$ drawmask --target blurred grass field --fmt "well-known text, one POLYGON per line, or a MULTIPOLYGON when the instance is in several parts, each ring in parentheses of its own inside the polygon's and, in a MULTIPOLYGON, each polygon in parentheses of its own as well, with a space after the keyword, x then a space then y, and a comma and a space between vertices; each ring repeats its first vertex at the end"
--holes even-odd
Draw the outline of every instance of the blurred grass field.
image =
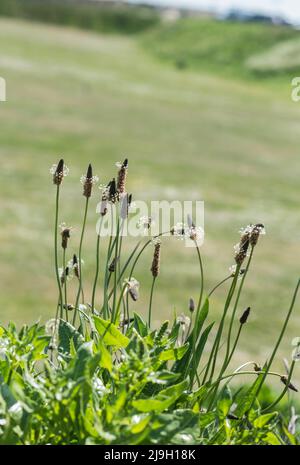
MULTIPOLYGON (((84 203, 79 180, 90 161, 103 184, 115 173, 114 163, 128 156, 130 162, 128 188, 137 199, 204 200, 206 236, 203 252, 207 291, 228 273, 228 267, 233 264, 233 246, 239 239, 238 228, 251 222, 264 222, 268 233, 259 244, 240 307, 251 305, 253 311, 243 339, 241 355, 265 356, 279 330, 299 273, 299 131, 300 106, 291 101, 289 72, 274 80, 244 79, 244 74, 217 72, 210 67, 189 65, 183 70, 149 52, 149 32, 144 36, 101 35, 78 30, 1 18, 0 23, 0 75, 7 80, 7 103, 0 103, 1 209, 0 321, 16 320, 19 324, 53 316, 57 299, 52 255, 53 237, 54 189, 49 171, 50 166, 63 156, 71 172, 64 182, 61 220, 74 227, 69 251, 70 257, 77 251, 84 203)), ((174 312, 187 312, 189 296, 197 297, 199 277, 197 261, 193 251, 174 239, 166 239, 163 244, 161 274, 158 281, 154 301, 154 320, 166 319, 174 312)), ((95 193, 89 215, 89 230, 83 253, 85 261, 85 282, 93 275, 96 214, 95 209, 100 195, 95 193)), ((149 295, 151 252, 150 248, 134 276, 142 282, 140 299, 132 308, 145 313, 149 295)), ((289 356, 291 339, 300 333, 299 303, 280 354, 289 356)), ((212 319, 221 309, 225 289, 215 295, 211 303, 212 319)), ((285 32, 280 40, 296 40, 296 32, 285 32)), ((280 41, 267 42, 267 50, 280 41)), ((263 53, 261 48, 250 53, 263 53)))

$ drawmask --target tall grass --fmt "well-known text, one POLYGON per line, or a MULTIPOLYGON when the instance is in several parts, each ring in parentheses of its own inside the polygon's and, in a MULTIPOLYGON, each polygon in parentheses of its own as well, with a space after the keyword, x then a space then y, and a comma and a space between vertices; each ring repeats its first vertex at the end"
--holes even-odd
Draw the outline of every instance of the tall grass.
MULTIPOLYGON (((291 383, 297 355, 285 375, 273 370, 273 364, 296 303, 300 282, 296 286, 290 306, 282 322, 282 329, 262 367, 255 362, 247 360, 234 371, 230 367, 233 356, 239 345, 243 329, 251 315, 250 307, 242 311, 240 299, 251 269, 251 265, 265 229, 263 224, 249 225, 241 230, 241 236, 234 253, 235 264, 228 275, 209 292, 205 288, 205 268, 198 240, 199 230, 190 217, 185 225, 180 224, 149 239, 140 238, 127 257, 123 252, 123 224, 130 214, 132 198, 126 191, 128 159, 119 166, 116 176, 102 187, 98 211, 100 217, 95 234, 95 244, 87 243, 85 235, 90 200, 98 181, 90 165, 81 180, 83 185, 82 224, 78 254, 67 256, 72 237, 71 227, 61 226, 61 252, 58 238, 62 192, 68 170, 62 159, 51 170, 55 187, 54 244, 54 264, 58 296, 58 305, 52 320, 42 327, 38 324, 18 331, 12 322, 7 329, 0 327, 1 372, 0 383, 0 442, 19 444, 152 444, 170 444, 297 444, 299 440, 294 412, 290 421, 275 409, 286 394, 298 389, 291 383), (159 328, 152 328, 152 314, 159 311, 155 305, 155 284, 167 253, 168 242, 179 237, 194 242, 195 258, 199 264, 199 294, 196 305, 191 298, 186 313, 163 323, 159 328), (132 304, 139 299, 139 284, 134 277, 134 271, 145 250, 152 245, 154 254, 148 271, 152 274, 147 323, 133 311, 132 304), (86 291, 82 265, 85 247, 95 247, 95 274, 91 295, 86 291), (214 292, 228 284, 221 321, 210 321, 213 314, 210 304, 214 292), (281 392, 268 403, 262 396, 266 381, 271 378, 282 384, 281 392), (115 209, 119 212, 108 241, 100 241, 103 223, 115 209), (230 388, 230 381, 240 378, 240 389, 230 388), (77 288, 68 288, 72 276, 76 279, 77 288), (245 383, 245 376, 251 380, 245 383)), ((142 225, 151 233, 151 219, 142 218, 142 225)))

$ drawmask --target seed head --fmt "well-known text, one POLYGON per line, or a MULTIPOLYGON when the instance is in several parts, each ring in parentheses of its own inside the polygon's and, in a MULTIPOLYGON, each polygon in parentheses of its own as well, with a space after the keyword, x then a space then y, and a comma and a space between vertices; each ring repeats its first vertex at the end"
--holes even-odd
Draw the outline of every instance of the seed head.
POLYGON ((235 247, 235 260, 237 265, 241 266, 247 256, 248 248, 249 248, 250 234, 248 230, 245 230, 242 234, 240 241, 235 247))
POLYGON ((61 274, 60 281, 61 279, 61 284, 64 285, 69 275, 69 268, 68 266, 64 269, 66 270, 61 270, 61 274))
POLYGON ((126 158, 122 164, 118 173, 117 184, 117 190, 119 194, 122 194, 126 192, 126 185, 125 187, 127 174, 128 166, 128 159, 126 158))
POLYGON ((63 249, 66 249, 68 245, 68 241, 71 236, 70 233, 72 228, 70 227, 65 227, 65 225, 63 224, 59 227, 61 227, 61 234, 62 240, 61 244, 63 249))
POLYGON ((69 170, 65 164, 64 166, 64 160, 62 159, 61 158, 57 165, 55 164, 51 167, 50 172, 53 176, 53 183, 58 186, 61 185, 63 178, 68 175, 69 170))
POLYGON ((73 255, 73 260, 72 262, 74 273, 77 278, 79 278, 79 271, 78 260, 76 254, 73 255))
POLYGON ((240 324, 243 325, 247 322, 250 312, 250 307, 248 307, 243 313, 239 321, 240 321, 240 324))
POLYGON ((136 279, 132 277, 131 279, 126 281, 127 287, 128 292, 130 296, 134 302, 138 300, 139 296, 139 288, 140 284, 139 283, 136 279))
POLYGON ((89 164, 86 175, 81 177, 81 182, 83 185, 83 194, 86 198, 90 198, 91 196, 93 183, 94 185, 99 180, 98 176, 93 176, 93 173, 91 164, 89 164))
POLYGON ((264 235, 265 233, 265 229, 263 224, 256 224, 255 226, 254 224, 250 237, 250 243, 253 248, 257 243, 260 235, 264 235))
POLYGON ((193 298, 190 298, 189 301, 189 310, 192 314, 194 312, 195 308, 195 303, 193 298))
POLYGON ((115 272, 116 265, 117 261, 118 263, 119 257, 115 257, 117 258, 113 258, 113 259, 109 266, 109 271, 112 272, 110 273, 115 272))
POLYGON ((262 370, 261 366, 256 363, 254 363, 254 371, 256 372, 260 372, 262 370))
POLYGON ((155 279, 159 274, 160 270, 160 259, 161 243, 159 242, 157 242, 154 247, 154 252, 152 264, 151 269, 152 275, 155 279))
POLYGON ((283 384, 293 391, 298 392, 298 390, 292 383, 288 383, 288 379, 287 376, 283 375, 280 379, 283 384))
POLYGON ((108 201, 112 203, 114 203, 119 200, 119 198, 118 191, 117 191, 115 178, 113 178, 110 182, 107 187, 108 187, 108 201))

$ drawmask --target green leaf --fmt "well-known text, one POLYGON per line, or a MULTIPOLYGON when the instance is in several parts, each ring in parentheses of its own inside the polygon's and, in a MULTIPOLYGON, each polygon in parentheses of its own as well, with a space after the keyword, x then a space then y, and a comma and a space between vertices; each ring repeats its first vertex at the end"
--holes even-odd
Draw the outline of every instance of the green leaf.
POLYGON ((71 347, 70 343, 72 339, 76 350, 84 343, 84 340, 81 334, 69 323, 63 320, 60 320, 59 325, 59 350, 68 354, 70 354, 71 347))
POLYGON ((234 412, 235 416, 242 417, 250 409, 253 403, 256 398, 257 394, 263 375, 263 373, 260 373, 257 378, 250 388, 247 390, 245 394, 240 396, 238 400, 238 405, 234 412))
MULTIPOLYGON (((178 373, 183 373, 190 362, 190 358, 192 354, 193 344, 193 336, 196 331, 196 341, 198 338, 204 323, 207 317, 209 309, 209 302, 207 298, 199 314, 198 320, 195 323, 194 327, 189 336, 186 343, 189 343, 189 348, 182 359, 174 364, 171 370, 178 373)), ((201 347, 203 343, 205 345, 208 334, 212 327, 208 327, 206 330, 207 334, 204 337, 201 342, 199 340, 198 349, 198 355, 200 361, 201 351, 201 347)))
POLYGON ((276 417, 277 417, 277 412, 272 412, 274 413, 265 414, 260 416, 254 420, 253 425, 256 428, 261 429, 273 419, 276 417))
POLYGON ((267 444, 272 445, 282 445, 282 443, 276 435, 276 434, 272 432, 268 432, 266 436, 266 440, 267 444))
POLYGON ((169 349, 164 351, 159 354, 159 359, 160 361, 177 360, 181 360, 184 355, 187 351, 189 347, 189 345, 188 343, 178 348, 169 349))
POLYGON ((208 315, 209 309, 209 301, 210 300, 206 299, 203 305, 199 314, 198 320, 195 323, 196 336, 198 337, 200 333, 204 323, 208 315))
POLYGON ((101 367, 106 369, 110 372, 111 372, 113 365, 111 355, 105 346, 103 342, 104 341, 99 341, 98 344, 98 348, 101 355, 100 364, 101 367))
POLYGON ((135 313, 134 314, 134 320, 133 325, 136 330, 140 336, 144 337, 147 336, 148 332, 147 326, 146 324, 140 316, 135 313))
POLYGON ((187 387, 188 385, 187 381, 183 381, 183 382, 165 389, 160 392, 156 397, 148 399, 140 399, 132 402, 134 408, 144 413, 152 411, 161 412, 166 409, 170 407, 181 395, 187 387))
POLYGON ((194 356, 195 358, 195 362, 193 362, 194 365, 197 371, 201 358, 202 354, 204 349, 210 332, 214 324, 215 323, 211 323, 203 332, 201 336, 198 344, 196 348, 194 356))
POLYGON ((126 348, 129 343, 129 339, 119 331, 115 325, 108 320, 105 320, 97 316, 93 316, 94 320, 95 326, 98 332, 102 337, 105 344, 109 346, 114 346, 118 348, 126 348))

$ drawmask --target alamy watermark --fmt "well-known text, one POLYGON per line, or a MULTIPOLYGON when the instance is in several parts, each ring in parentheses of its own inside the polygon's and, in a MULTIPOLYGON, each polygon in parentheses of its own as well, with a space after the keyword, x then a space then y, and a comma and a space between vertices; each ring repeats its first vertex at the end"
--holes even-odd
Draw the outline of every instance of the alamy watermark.
POLYGON ((291 82, 292 89, 291 96, 292 101, 296 103, 300 101, 300 77, 294 77, 291 82))
POLYGON ((128 196, 124 195, 120 201, 115 203, 107 203, 99 202, 96 210, 99 215, 96 227, 97 234, 102 237, 119 235, 135 237, 146 236, 157 238, 161 236, 174 236, 184 241, 186 247, 202 246, 204 239, 204 201, 158 200, 147 202, 140 200, 128 203, 128 196))
POLYGON ((5 102, 6 100, 6 82, 4 78, 0 76, 0 102, 5 102))

